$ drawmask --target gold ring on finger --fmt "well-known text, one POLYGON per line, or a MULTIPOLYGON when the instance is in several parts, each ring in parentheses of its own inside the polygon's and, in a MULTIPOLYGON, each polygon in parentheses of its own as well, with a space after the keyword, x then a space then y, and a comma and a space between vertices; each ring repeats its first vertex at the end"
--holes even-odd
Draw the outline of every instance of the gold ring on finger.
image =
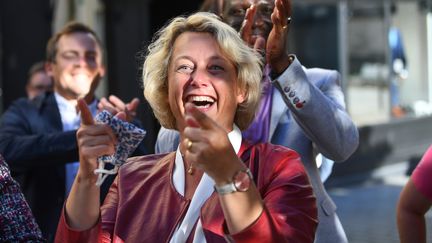
POLYGON ((186 146, 187 150, 190 150, 192 148, 193 142, 192 141, 188 139, 187 142, 186 146))

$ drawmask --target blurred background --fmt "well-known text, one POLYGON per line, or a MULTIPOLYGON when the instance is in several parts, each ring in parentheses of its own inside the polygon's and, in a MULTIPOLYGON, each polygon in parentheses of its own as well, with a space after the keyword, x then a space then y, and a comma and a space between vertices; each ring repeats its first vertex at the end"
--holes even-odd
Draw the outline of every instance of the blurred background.
MULTIPOLYGON (((336 164, 332 175, 326 184, 339 207, 342 221, 345 225, 349 239, 353 242, 397 242, 393 209, 402 185, 427 148, 432 142, 432 37, 432 0, 293 0, 294 5, 292 26, 290 32, 289 48, 305 66, 336 69, 342 74, 341 84, 345 93, 347 108, 360 132, 360 147, 347 162, 336 164), (371 215, 380 216, 368 223, 360 221, 371 215), (369 206, 360 212, 358 203, 369 206), (361 230, 367 226, 368 241, 365 235, 361 230), (378 235, 374 239, 372 231, 379 229, 378 235), (382 234, 383 225, 389 230, 382 234)), ((28 70, 33 63, 44 59, 46 42, 52 34, 70 20, 76 20, 91 26, 101 37, 106 51, 105 60, 108 72, 97 93, 101 96, 113 93, 126 101, 138 96, 141 100, 140 118, 148 132, 146 139, 148 150, 152 152, 159 126, 143 97, 140 76, 143 51, 155 32, 169 19, 175 16, 196 11, 202 0, 175 1, 133 0, 0 0, 0 112, 6 109, 15 98, 24 96, 28 70)))

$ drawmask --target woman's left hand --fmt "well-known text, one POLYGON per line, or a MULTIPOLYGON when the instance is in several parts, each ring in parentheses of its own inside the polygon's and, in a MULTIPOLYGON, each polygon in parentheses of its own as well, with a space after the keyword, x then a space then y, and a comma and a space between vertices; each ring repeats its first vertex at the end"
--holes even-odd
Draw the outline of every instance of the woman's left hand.
MULTIPOLYGON (((183 138, 182 147, 186 149, 184 154, 187 162, 192 163, 197 167, 203 169, 215 182, 216 186, 222 186, 232 182, 232 179, 235 173, 246 167, 236 154, 229 140, 226 130, 205 114, 201 112, 192 104, 186 104, 186 127, 183 132, 183 138)), ((263 207, 262 199, 255 185, 251 183, 250 188, 245 192, 240 192, 225 194, 219 196, 220 201, 226 220, 229 232, 234 234, 243 230, 255 222, 262 213, 263 207)))
POLYGON ((214 180, 217 185, 227 184, 238 170, 239 170, 245 167, 235 152, 227 136, 227 131, 206 115, 200 111, 193 105, 188 103, 185 107, 186 111, 186 123, 187 125, 183 132, 183 137, 182 146, 185 150, 184 154, 186 161, 203 170, 214 180))

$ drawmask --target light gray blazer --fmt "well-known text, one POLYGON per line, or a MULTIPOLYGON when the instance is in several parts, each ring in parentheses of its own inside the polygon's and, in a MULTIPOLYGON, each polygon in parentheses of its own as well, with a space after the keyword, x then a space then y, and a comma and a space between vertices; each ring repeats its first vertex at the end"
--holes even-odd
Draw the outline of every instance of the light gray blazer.
MULTIPOLYGON (((321 181, 315 158, 316 154, 320 153, 336 162, 344 161, 356 150, 359 140, 358 130, 345 109, 344 95, 339 84, 340 76, 337 71, 314 68, 309 70, 302 66, 296 57, 292 64, 278 77, 272 81, 273 87, 279 91, 274 90, 272 103, 270 133, 270 142, 288 147, 298 152, 307 171, 317 199, 317 203, 319 223, 316 235, 315 242, 330 242, 334 243, 347 242, 346 236, 335 211, 337 207, 327 193, 321 181)), ((159 133, 155 148, 157 153, 172 151, 177 149, 179 137, 176 131, 162 128, 159 133)))

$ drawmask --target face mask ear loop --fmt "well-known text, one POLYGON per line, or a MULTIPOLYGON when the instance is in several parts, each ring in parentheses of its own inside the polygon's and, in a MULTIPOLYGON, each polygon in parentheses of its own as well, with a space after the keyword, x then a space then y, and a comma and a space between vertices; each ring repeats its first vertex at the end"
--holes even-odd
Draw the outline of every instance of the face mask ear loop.
POLYGON ((96 184, 97 186, 101 186, 104 181, 109 175, 113 175, 117 173, 119 168, 120 167, 116 165, 113 169, 109 170, 104 169, 105 165, 105 162, 101 161, 99 161, 98 164, 98 170, 97 168, 94 172, 97 176, 98 174, 98 180, 97 178, 96 184))

